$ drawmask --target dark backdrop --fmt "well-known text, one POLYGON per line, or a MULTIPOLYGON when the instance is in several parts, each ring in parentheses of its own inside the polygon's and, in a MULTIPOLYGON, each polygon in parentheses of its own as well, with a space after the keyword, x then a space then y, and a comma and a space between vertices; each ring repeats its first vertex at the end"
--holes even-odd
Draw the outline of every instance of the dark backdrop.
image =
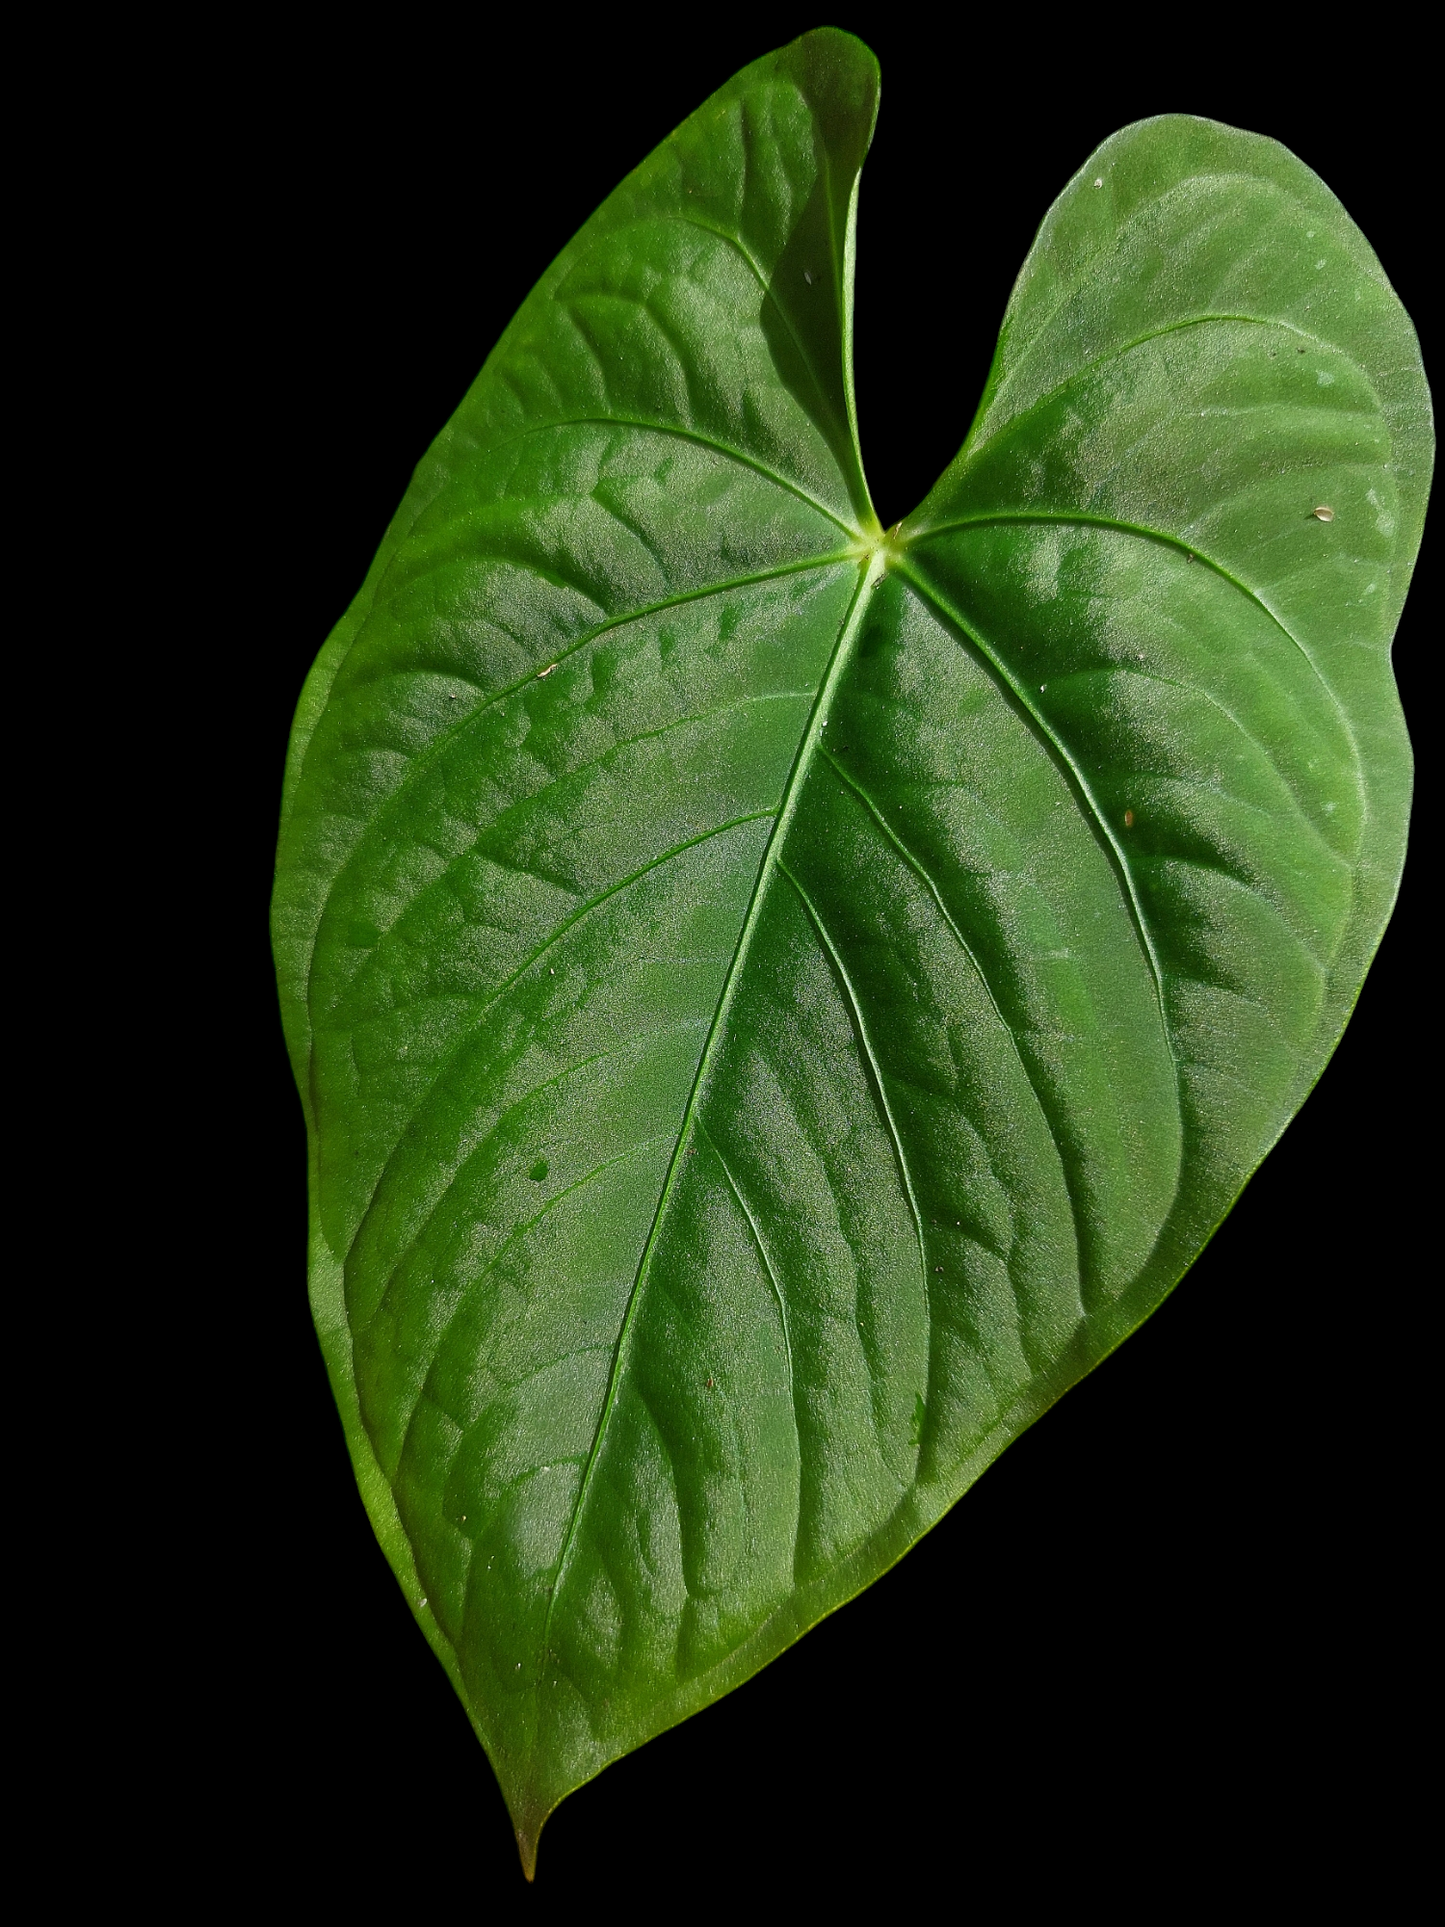
MULTIPOLYGON (((292 709, 311 658, 350 599, 415 464, 539 272, 622 175, 736 67, 817 21, 785 8, 734 27, 573 21, 526 8, 459 21, 422 12, 384 38, 230 22, 187 50, 188 84, 137 141, 168 286, 156 353, 181 371, 177 512, 199 580, 152 659, 183 695, 170 741, 191 773, 190 803, 156 790, 160 840, 180 852, 176 939, 203 987, 189 1032, 175 1038, 182 1096, 168 1129, 201 1206, 161 1250, 152 1302, 188 1350, 177 1555, 212 1575, 180 1619, 182 1721, 135 1852, 207 1892, 343 1899, 362 1918, 406 1904, 554 1913, 620 1896, 648 1910, 828 1897, 884 1883, 905 1908, 938 1886, 962 1908, 991 1892, 1022 1908, 1057 1888, 1168 1921, 1211 1891, 1283 1903, 1319 1878, 1385 1883, 1415 1821, 1390 1761, 1411 1695, 1417 1528, 1399 1498, 1411 1459, 1421 1273, 1413 1005, 1424 993, 1428 895, 1414 869, 1351 1027, 1317 1091, 1179 1291, 1128 1345, 1023 1438, 901 1566, 734 1696, 604 1773, 551 1820, 529 1896, 490 1769, 369 1534, 305 1306, 305 1136, 276 1021, 265 918, 282 762, 292 709)), ((1278 18, 1274 38, 1240 13, 1154 24, 1087 12, 928 28, 842 16, 881 56, 884 105, 860 200, 857 343, 863 453, 884 524, 910 509, 954 451, 973 412, 1009 287, 1048 203, 1097 142, 1134 117, 1183 108, 1277 136, 1324 175, 1369 236, 1431 347, 1422 223, 1439 196, 1413 128, 1425 110, 1408 47, 1367 55, 1316 10, 1278 18)), ((1406 705, 1417 717, 1439 596, 1423 567, 1396 648, 1406 705)))

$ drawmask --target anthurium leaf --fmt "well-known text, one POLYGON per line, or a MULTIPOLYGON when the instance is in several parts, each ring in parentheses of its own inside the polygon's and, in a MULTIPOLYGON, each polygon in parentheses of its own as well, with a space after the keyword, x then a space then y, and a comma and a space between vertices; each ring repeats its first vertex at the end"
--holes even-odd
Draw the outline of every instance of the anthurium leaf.
POLYGON ((885 537, 870 507, 853 419, 850 331, 856 185, 877 109, 876 63, 859 41, 824 30, 752 65, 705 104, 616 191, 541 279, 419 470, 361 592, 320 657, 300 703, 288 772, 274 919, 286 1027, 312 1134, 312 1303, 365 1500, 398 1577, 496 1766, 529 1870, 547 1812, 602 1766, 736 1685, 900 1557, 1020 1431, 1160 1304, 1317 1078, 1344 1025, 1392 903, 1404 852, 1410 757, 1387 657, 1422 522, 1432 442, 1413 331, 1366 243, 1322 183, 1273 141, 1177 115, 1125 128, 1092 157, 1050 212, 1013 293, 983 403, 963 451, 917 512, 885 537))

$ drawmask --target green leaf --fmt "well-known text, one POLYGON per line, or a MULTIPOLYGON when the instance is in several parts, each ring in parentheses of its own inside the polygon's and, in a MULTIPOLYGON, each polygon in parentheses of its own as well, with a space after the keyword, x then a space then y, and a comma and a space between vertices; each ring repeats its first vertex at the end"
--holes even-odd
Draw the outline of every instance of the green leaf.
POLYGON ((1052 208, 1014 289, 982 406, 964 449, 915 515, 885 536, 872 512, 857 446, 850 340, 856 186, 877 110, 876 63, 859 41, 824 30, 752 65, 705 104, 616 191, 542 277, 420 468, 361 590, 306 683, 288 764, 274 930, 287 1033, 311 1129, 312 1303, 363 1494, 387 1556, 498 1770, 529 1873, 546 1814, 600 1767, 737 1685, 902 1555, 1016 1435, 1161 1303, 1307 1093, 1339 1037, 1389 913, 1403 856, 1411 763, 1387 656, 1420 534, 1433 441, 1416 338, 1368 246, 1319 179, 1273 141, 1179 115, 1130 126, 1098 150, 1052 208))

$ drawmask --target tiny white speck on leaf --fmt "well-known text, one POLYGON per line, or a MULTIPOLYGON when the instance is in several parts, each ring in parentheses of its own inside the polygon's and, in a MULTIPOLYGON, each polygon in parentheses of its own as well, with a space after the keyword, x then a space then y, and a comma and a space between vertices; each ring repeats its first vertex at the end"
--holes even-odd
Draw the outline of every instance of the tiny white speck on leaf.
POLYGON ((810 286, 812 285, 812 276, 810 272, 805 270, 804 275, 805 283, 810 286))
POLYGON ((1331 523, 1334 518, 1334 512, 1331 506, 1321 504, 1313 509, 1312 514, 1318 520, 1324 523, 1331 523))
POLYGON ((537 678, 539 680, 545 679, 553 673, 558 666, 558 664, 554 662, 538 673, 537 678))
POLYGON ((1096 177, 1093 184, 1096 189, 1102 188, 1104 183, 1102 177, 1096 177))

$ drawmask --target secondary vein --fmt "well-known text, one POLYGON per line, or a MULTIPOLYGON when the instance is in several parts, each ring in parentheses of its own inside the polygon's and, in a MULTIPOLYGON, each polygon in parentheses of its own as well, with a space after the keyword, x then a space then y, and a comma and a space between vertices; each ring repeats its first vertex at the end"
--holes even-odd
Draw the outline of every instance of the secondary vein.
POLYGON ((794 1363, 786 1301, 755 1217, 713 1135, 699 1118, 694 1126, 697 1132, 705 1138, 735 1198, 747 1221, 779 1309, 789 1373, 790 1394, 794 1389, 794 1363))
POLYGON ((910 536, 910 546, 917 546, 939 535, 973 527, 1027 524, 1097 527, 1151 541, 1189 556, 1230 584, 1269 620, 1304 659, 1337 712, 1358 764, 1359 752, 1351 724, 1336 693, 1302 641, 1260 595, 1218 561, 1179 536, 1144 525, 1137 525, 1115 518, 1078 511, 995 511, 935 524, 910 536))
POLYGON ((942 616, 947 624, 967 640, 994 678, 1007 689, 1032 729, 1069 776, 1078 794, 1083 798, 1114 863, 1137 934, 1151 971, 1166 1044, 1173 1055, 1173 1042, 1167 1017, 1161 964, 1127 858, 1084 773, 1065 744, 1034 705, 1027 691, 976 629, 920 574, 904 560, 895 565, 913 590, 942 616))
POLYGON ((851 1011, 898 1166, 901 1182, 913 1217, 919 1249, 920 1268, 925 1305, 929 1304, 926 1243, 922 1216, 901 1135, 890 1104, 881 1066, 869 1036, 860 998, 840 953, 810 896, 792 870, 779 858, 779 868, 795 891, 841 983, 851 1011))
MULTIPOLYGON (((385 800, 379 813, 381 829, 371 823, 347 855, 327 890, 326 903, 313 932, 305 970, 305 995, 313 1042, 319 1026, 309 1006, 320 930, 333 898, 378 833, 382 833, 400 799, 484 714, 538 680, 538 666, 533 664, 521 675, 470 709, 455 723, 440 729, 411 759, 401 779, 385 800)), ((607 635, 668 610, 745 588, 849 562, 853 559, 845 552, 829 556, 807 558, 772 569, 683 592, 611 617, 588 630, 554 656, 554 668, 607 635)))
POLYGON ((912 868, 930 894, 942 918, 970 964, 1002 1030, 1038 1106, 1043 1123, 1059 1161, 1061 1179, 1069 1204, 1081 1276, 1083 1268, 1083 1246, 1079 1231, 1080 1215, 1068 1166, 1040 1087, 1013 1029, 1003 1013, 979 959, 947 907, 940 890, 929 871, 901 839, 870 794, 829 750, 823 749, 823 755, 841 782, 855 794, 897 854, 912 868))
POLYGON ((748 823, 764 820, 773 813, 762 809, 732 819, 678 843, 580 905, 515 967, 501 985, 475 1010, 461 1036, 449 1052, 418 1102, 378 1176, 370 1201, 348 1246, 348 1258, 377 1204, 384 1183, 407 1138, 407 1134, 463 1051, 473 1041, 484 1017, 533 966, 579 922, 603 904, 665 864, 717 836, 748 823))

